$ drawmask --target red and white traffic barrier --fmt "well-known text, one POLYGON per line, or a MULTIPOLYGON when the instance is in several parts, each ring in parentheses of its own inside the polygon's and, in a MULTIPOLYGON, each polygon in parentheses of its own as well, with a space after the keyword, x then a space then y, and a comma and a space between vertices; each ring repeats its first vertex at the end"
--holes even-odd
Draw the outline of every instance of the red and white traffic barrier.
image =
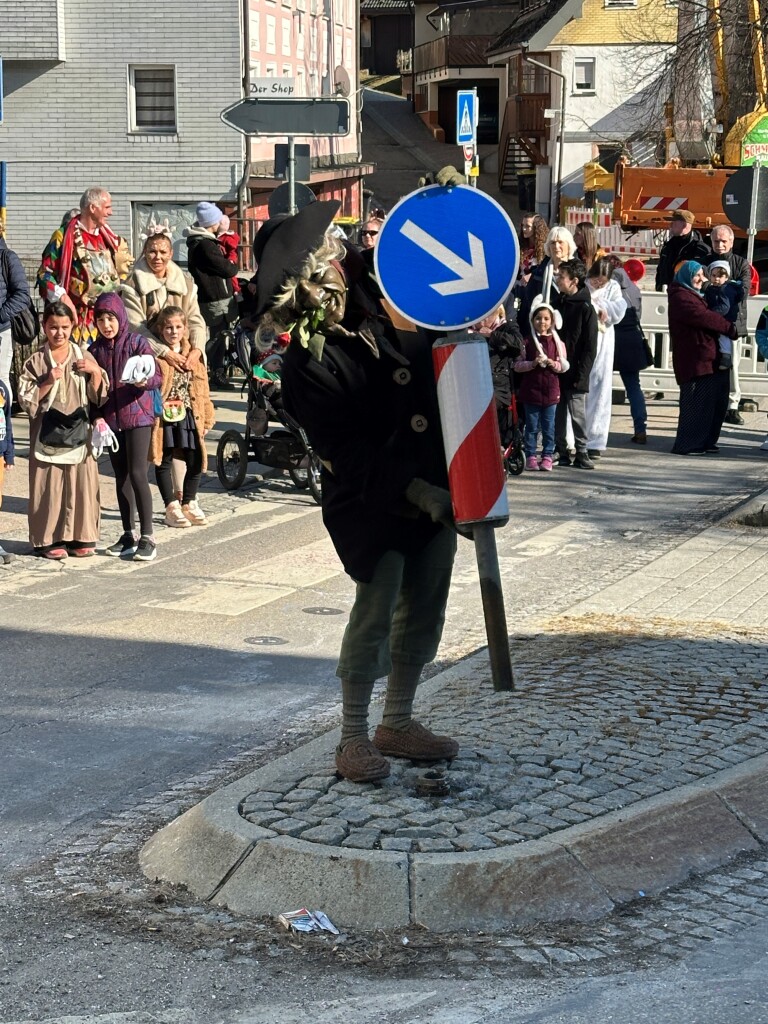
POLYGON ((465 340, 440 339, 433 347, 433 361, 437 383, 437 393, 454 516, 458 524, 505 520, 509 517, 506 483, 487 343, 484 338, 469 338, 465 340))

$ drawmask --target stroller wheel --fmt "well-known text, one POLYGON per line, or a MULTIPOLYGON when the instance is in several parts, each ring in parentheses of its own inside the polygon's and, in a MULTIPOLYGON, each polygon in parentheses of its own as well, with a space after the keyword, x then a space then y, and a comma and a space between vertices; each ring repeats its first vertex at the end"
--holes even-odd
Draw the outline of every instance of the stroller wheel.
POLYGON ((228 490, 237 490, 243 483, 247 474, 248 458, 248 448, 245 440, 238 430, 228 430, 221 437, 217 447, 216 460, 217 474, 223 487, 228 490))
POLYGON ((297 489, 304 490, 309 487, 309 472, 308 468, 301 467, 303 468, 289 468, 289 474, 291 479, 297 489))
POLYGON ((315 454, 311 454, 309 460, 309 465, 307 471, 308 487, 313 498, 318 505, 322 505, 322 494, 321 473, 322 465, 319 459, 315 454))
POLYGON ((520 475, 524 472, 525 464, 525 457, 523 452, 519 451, 511 450, 504 456, 504 463, 507 470, 508 474, 516 476, 520 475))

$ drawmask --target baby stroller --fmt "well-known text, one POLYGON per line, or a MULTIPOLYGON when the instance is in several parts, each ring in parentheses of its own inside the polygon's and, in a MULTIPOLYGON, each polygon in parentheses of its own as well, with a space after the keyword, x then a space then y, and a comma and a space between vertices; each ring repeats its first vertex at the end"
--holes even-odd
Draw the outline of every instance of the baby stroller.
POLYGON ((510 404, 508 409, 507 430, 502 436, 503 460, 506 471, 509 475, 522 475, 525 465, 524 442, 522 430, 520 428, 516 394, 512 393, 510 404))
POLYGON ((223 487, 228 490, 237 490, 245 480, 249 460, 271 468, 287 470, 294 484, 300 489, 308 488, 315 501, 321 505, 321 464, 319 458, 314 454, 304 431, 284 410, 279 399, 279 389, 273 384, 254 375, 252 367, 260 356, 255 352, 250 333, 239 325, 235 332, 235 349, 238 366, 245 376, 243 388, 248 390, 245 435, 234 429, 227 430, 219 440, 216 456, 217 475, 223 487), (269 430, 270 421, 280 422, 280 427, 269 430))

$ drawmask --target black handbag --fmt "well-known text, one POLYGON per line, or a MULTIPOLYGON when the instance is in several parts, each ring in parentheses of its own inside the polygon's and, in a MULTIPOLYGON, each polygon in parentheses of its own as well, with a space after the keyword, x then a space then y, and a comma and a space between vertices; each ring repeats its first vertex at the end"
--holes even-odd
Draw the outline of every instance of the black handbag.
MULTIPOLYGON (((30 298, 27 307, 18 313, 12 316, 10 321, 12 344, 20 346, 25 346, 29 345, 38 339, 40 328, 39 316, 30 298)), ((5 279, 9 281, 9 267, 7 249, 1 249, 0 254, 3 259, 3 272, 5 279)))
POLYGON ((48 410, 43 414, 39 438, 40 444, 46 448, 55 448, 74 449, 85 445, 89 438, 89 417, 84 407, 79 407, 74 412, 66 414, 54 408, 48 410))

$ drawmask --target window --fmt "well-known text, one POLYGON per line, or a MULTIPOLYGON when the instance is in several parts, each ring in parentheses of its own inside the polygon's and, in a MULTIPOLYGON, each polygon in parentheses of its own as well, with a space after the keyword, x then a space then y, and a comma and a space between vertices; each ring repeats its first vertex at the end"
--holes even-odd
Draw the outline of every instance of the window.
POLYGON ((260 33, 260 13, 252 10, 251 9, 250 15, 251 47, 252 51, 259 52, 261 48, 260 33))
POLYGON ((338 24, 343 24, 344 10, 344 0, 331 0, 334 11, 334 21, 338 24))
POLYGON ((251 75, 253 78, 257 78, 261 76, 261 61, 251 61, 251 75))
POLYGON ((266 53, 276 53, 276 20, 274 16, 266 15, 266 53))
POLYGON ((318 73, 315 69, 310 72, 310 85, 309 96, 319 96, 318 85, 318 73))
POLYGON ((265 68, 265 73, 266 77, 273 78, 277 77, 277 66, 273 63, 268 63, 265 68))
POLYGON ((173 134, 177 131, 176 116, 175 68, 171 66, 129 66, 130 124, 130 130, 134 132, 160 133, 173 134))
POLYGON ((303 57, 305 49, 305 37, 303 20, 299 19, 296 24, 297 31, 296 42, 296 56, 303 57))
POLYGON ((296 10, 302 12, 306 11, 306 0, 296 0, 296 10))
POLYGON ((282 23, 282 55, 291 55, 292 52, 291 47, 291 21, 283 18, 282 23))
POLYGON ((604 0, 604 5, 606 9, 631 8, 637 8, 637 0, 604 0))
POLYGON ((300 97, 306 96, 305 71, 303 67, 298 67, 296 70, 296 95, 300 97))
POLYGON ((288 64, 284 64, 282 67, 282 73, 283 77, 289 78, 293 78, 293 69, 292 65, 288 64))
POLYGON ((578 94, 595 93, 595 58, 578 58, 574 60, 574 92, 578 94))
POLYGON ((310 26, 310 61, 313 62, 317 60, 318 50, 318 24, 315 20, 310 26))

